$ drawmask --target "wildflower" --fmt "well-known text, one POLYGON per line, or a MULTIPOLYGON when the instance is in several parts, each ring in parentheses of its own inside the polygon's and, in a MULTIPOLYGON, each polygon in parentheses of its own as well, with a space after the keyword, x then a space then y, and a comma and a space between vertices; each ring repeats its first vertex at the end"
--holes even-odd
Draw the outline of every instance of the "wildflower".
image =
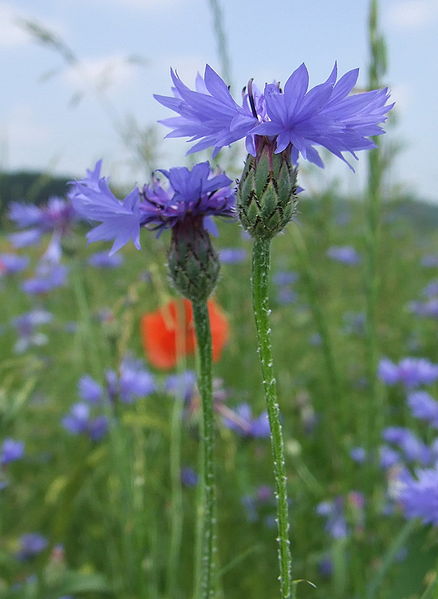
POLYGON ((425 302, 410 302, 409 307, 410 311, 420 316, 425 317, 438 318, 438 297, 434 297, 425 302))
MULTIPOLYGON (((436 279, 432 281, 423 289, 422 294, 427 297, 431 297, 438 296, 438 279, 437 281, 436 279)), ((1 261, 1 256, 0 259, 1 261)))
POLYGON ((397 451, 390 447, 384 445, 380 447, 380 463, 381 467, 385 470, 389 469, 401 462, 401 456, 397 451))
POLYGON ((42 535, 38 533, 26 533, 20 537, 20 545, 19 550, 16 557, 21 561, 25 561, 29 560, 33 558, 46 549, 48 542, 46 538, 42 535))
POLYGON ((347 537, 348 533, 347 523, 345 518, 344 501, 342 497, 338 497, 334 500, 321 502, 316 509, 317 514, 326 518, 326 524, 325 529, 333 539, 339 539, 347 537))
POLYGON ((428 393, 424 391, 418 391, 408 394, 408 404, 411 410, 412 415, 416 418, 427 421, 435 428, 438 428, 438 402, 428 393))
POLYGON ((46 324, 52 321, 53 315, 49 312, 43 310, 35 309, 35 310, 28 312, 16 317, 12 320, 12 324, 15 328, 19 336, 14 348, 15 353, 22 353, 32 346, 40 346, 46 344, 48 340, 47 335, 35 330, 38 326, 46 324))
POLYGON ((140 227, 146 227, 153 230, 172 228, 184 222, 186 218, 200 217, 202 227, 205 217, 215 215, 232 217, 234 197, 229 188, 231 181, 224 173, 212 177, 209 162, 196 164, 191 171, 185 167, 174 168, 167 171, 159 171, 169 180, 169 189, 165 190, 161 185, 159 178, 155 176, 152 183, 144 186, 142 190, 135 188, 120 202, 109 188, 109 179, 100 175, 102 161, 98 161, 93 171, 87 171, 87 175, 84 179, 74 182, 69 196, 77 212, 87 219, 103 223, 87 234, 89 242, 114 240, 110 255, 116 252, 128 242, 132 240, 136 248, 140 250, 140 227))
POLYGON ((412 358, 408 357, 400 361, 399 364, 395 364, 386 358, 384 358, 380 361, 378 370, 380 379, 385 383, 389 385, 393 385, 397 383, 401 383, 407 388, 411 389, 423 384, 430 384, 438 380, 438 365, 432 363, 426 359, 418 358, 412 358))
POLYGON ((327 256, 335 260, 344 264, 351 265, 357 265, 360 261, 360 256, 354 248, 350 246, 334 246, 329 248, 327 252, 327 256))
POLYGON ((15 440, 11 438, 8 438, 4 440, 0 450, 0 464, 5 465, 11 462, 16 461, 22 458, 24 454, 24 442, 15 440))
POLYGON ((29 261, 28 257, 24 256, 19 256, 15 254, 4 253, 0 255, 0 276, 14 274, 22 271, 27 268, 29 261))
POLYGON ((291 271, 277 271, 273 276, 273 283, 280 287, 294 284, 298 279, 298 273, 291 271))
POLYGON ((145 369, 142 361, 134 359, 130 357, 125 357, 121 362, 118 373, 112 370, 105 371, 105 384, 101 385, 90 376, 86 375, 79 380, 78 389, 80 397, 88 403, 93 404, 101 403, 105 399, 111 402, 116 402, 118 399, 124 403, 131 403, 138 398, 148 396, 156 390, 156 387, 154 379, 150 372, 145 369))
POLYGON ((102 400, 103 394, 103 390, 102 386, 98 383, 89 375, 85 375, 79 380, 78 387, 78 391, 81 398, 85 401, 91 403, 98 403, 102 400))
POLYGON ((174 394, 182 399, 184 403, 188 403, 192 400, 196 393, 196 375, 193 371, 187 370, 182 373, 168 376, 165 383, 165 390, 169 393, 174 394))
POLYGON ((106 417, 102 415, 92 418, 89 405, 84 403, 74 403, 69 412, 62 420, 62 424, 65 429, 72 434, 76 435, 83 434, 88 436, 91 440, 96 441, 100 440, 106 433, 108 428, 108 422, 106 417))
POLYGON ((219 251, 219 258, 221 262, 227 264, 231 264, 240 263, 245 261, 247 257, 247 253, 245 249, 239 248, 224 248, 219 251))
POLYGON ((438 254, 430 254, 423 256, 421 260, 421 264, 423 267, 432 268, 438 267, 438 254))
POLYGON ((252 411, 250 406, 245 403, 241 403, 234 411, 222 406, 217 409, 223 414, 223 422, 226 427, 244 437, 262 438, 266 438, 270 436, 269 422, 267 412, 265 411, 259 416, 255 418, 252 417, 252 411))
POLYGON ((37 244, 45 233, 51 233, 52 237, 45 255, 47 259, 55 262, 59 261, 61 254, 61 243, 62 237, 69 233, 73 224, 77 218, 72 206, 68 201, 58 197, 53 197, 48 200, 47 204, 39 207, 22 203, 12 202, 9 214, 10 219, 20 228, 25 229, 24 231, 10 235, 9 238, 15 247, 23 247, 37 244))
MULTIPOLYGON (((180 302, 174 300, 155 311, 144 315, 141 320, 141 332, 144 349, 149 362, 157 368, 166 369, 174 367, 182 356, 194 354, 195 350, 195 336, 192 307, 189 301, 185 299, 180 302), (181 306, 181 314, 178 312, 181 306)), ((218 361, 229 335, 229 328, 227 319, 218 305, 214 300, 209 300, 208 305, 212 338, 213 361, 218 361)))
POLYGON ((23 291, 30 295, 40 295, 48 293, 51 290, 66 284, 68 272, 68 267, 61 264, 54 263, 46 260, 42 260, 37 268, 35 277, 25 280, 21 286, 23 291))
POLYGON ((426 465, 431 462, 431 451, 422 441, 417 438, 413 432, 408 429, 401 427, 387 427, 383 432, 383 439, 388 442, 397 445, 402 451, 406 459, 410 461, 416 461, 426 465))
POLYGON ((349 152, 356 158, 355 151, 375 147, 368 137, 385 133, 377 124, 386 120, 386 115, 393 105, 386 105, 389 96, 387 88, 358 94, 349 95, 357 81, 358 69, 350 71, 337 81, 337 68, 336 64, 326 81, 308 91, 309 75, 306 67, 303 63, 286 81, 283 91, 278 84, 266 84, 262 94, 251 82, 240 106, 234 101, 225 83, 208 64, 205 69, 204 78, 198 76, 195 91, 189 89, 171 69, 171 74, 176 97, 154 95, 159 102, 181 116, 160 121, 172 129, 167 137, 190 137, 190 141, 197 141, 189 153, 213 147, 215 155, 221 148, 245 137, 248 152, 255 156, 257 143, 254 136, 265 136, 270 139, 277 154, 287 150, 295 164, 300 156, 320 166, 324 166, 314 145, 320 145, 345 161, 342 152, 349 152))
POLYGON ((366 452, 364 448, 362 447, 355 447, 350 450, 350 457, 357 463, 361 464, 365 462, 366 458, 366 452))
POLYGON ((191 468, 189 467, 185 467, 181 469, 181 480, 183 484, 184 485, 190 487, 196 486, 198 481, 198 477, 197 473, 191 468))
POLYGON ((88 259, 88 264, 94 267, 99 268, 116 268, 120 266, 123 262, 122 256, 118 255, 109 255, 108 252, 102 251, 104 252, 97 252, 91 255, 88 259))
POLYGON ((395 493, 397 499, 402 506, 406 516, 408 519, 419 518, 426 524, 438 525, 438 467, 436 464, 434 468, 417 470, 414 476, 406 472, 399 478, 395 493))

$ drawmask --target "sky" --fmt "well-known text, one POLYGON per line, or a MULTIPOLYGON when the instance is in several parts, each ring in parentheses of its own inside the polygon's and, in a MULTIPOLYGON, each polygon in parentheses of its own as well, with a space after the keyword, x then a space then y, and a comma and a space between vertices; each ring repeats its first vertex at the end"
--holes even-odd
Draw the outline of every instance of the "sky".
MULTIPOLYGON (((153 93, 168 95, 170 90, 169 66, 176 68, 183 80, 192 85, 197 71, 203 72, 206 62, 217 70, 221 69, 209 0, 0 0, 0 69, 3 87, 0 99, 0 169, 43 170, 80 177, 97 159, 104 158, 104 174, 111 174, 114 181, 142 184, 150 176, 131 161, 126 147, 120 137, 120 124, 133 117, 142 128, 172 114, 152 98, 153 93), (36 42, 20 25, 20 19, 29 19, 51 30, 72 50, 80 66, 65 63, 57 52, 36 42), (107 82, 103 92, 95 91, 102 82, 107 82)), ((359 66, 361 70, 359 85, 365 85, 368 56, 366 27, 368 0, 310 0, 306 3, 295 0, 218 0, 222 7, 228 48, 231 59, 231 84, 237 95, 252 76, 259 85, 276 80, 283 83, 298 65, 305 61, 311 75, 311 83, 316 84, 326 79, 336 59, 340 74, 359 66)), ((397 107, 397 123, 389 134, 393 142, 403 144, 390 175, 391 183, 421 199, 438 202, 436 153, 438 134, 438 0, 381 0, 381 24, 388 47, 389 66, 387 80, 397 107)), ((340 178, 345 191, 356 192, 364 182, 366 157, 361 153, 358 176, 352 175, 342 163, 314 173, 315 187, 324 185, 333 174, 340 178)), ((153 166, 164 168, 184 164, 187 145, 182 140, 161 140, 168 130, 158 124, 159 163, 153 166)))

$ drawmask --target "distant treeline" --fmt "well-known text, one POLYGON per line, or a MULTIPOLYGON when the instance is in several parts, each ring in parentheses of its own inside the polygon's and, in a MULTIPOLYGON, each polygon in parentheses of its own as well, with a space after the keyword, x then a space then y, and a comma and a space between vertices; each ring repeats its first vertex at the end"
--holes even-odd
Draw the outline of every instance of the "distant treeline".
POLYGON ((17 171, 15 172, 0 172, 0 218, 3 220, 10 202, 15 201, 30 203, 38 205, 46 202, 49 197, 54 196, 65 196, 67 189, 67 183, 74 177, 58 177, 42 172, 17 171))

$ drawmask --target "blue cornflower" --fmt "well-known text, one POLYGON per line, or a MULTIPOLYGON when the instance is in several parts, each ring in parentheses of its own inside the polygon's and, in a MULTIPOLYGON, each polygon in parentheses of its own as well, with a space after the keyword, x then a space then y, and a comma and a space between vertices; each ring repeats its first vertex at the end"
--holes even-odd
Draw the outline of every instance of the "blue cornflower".
POLYGON ((408 461, 414 461, 426 465, 430 464, 432 457, 432 452, 411 430, 401 427, 391 426, 383 430, 383 439, 387 442, 392 443, 397 446, 401 450, 408 461))
POLYGON ((306 67, 303 63, 287 80, 283 90, 276 84, 267 84, 261 93, 251 81, 240 105, 233 99, 226 84, 210 66, 206 65, 204 78, 198 75, 195 91, 188 88, 172 69, 171 74, 174 85, 174 97, 154 95, 159 102, 180 115, 160 121, 173 130, 166 137, 190 137, 190 141, 198 141, 188 152, 192 153, 213 146, 215 155, 221 148, 245 137, 248 153, 256 155, 257 137, 264 136, 270 139, 275 146, 275 152, 279 153, 287 149, 291 154, 293 162, 297 162, 299 155, 321 167, 323 163, 314 145, 323 146, 344 161, 343 152, 349 152, 356 158, 355 151, 376 147, 369 137, 385 133, 378 125, 386 120, 386 115, 394 104, 386 104, 389 97, 388 88, 350 95, 358 79, 358 69, 350 71, 337 81, 337 64, 333 69, 327 80, 308 91, 309 75, 306 67))
POLYGON ((38 309, 22 314, 12 319, 11 323, 15 328, 19 336, 14 348, 15 353, 21 353, 25 351, 31 346, 40 346, 46 344, 48 340, 46 335, 36 330, 36 327, 46 324, 52 321, 54 315, 49 312, 38 309))
POLYGON ((18 273, 27 268, 29 261, 28 257, 24 256, 19 256, 15 254, 3 253, 5 254, 0 254, 0 276, 18 273))
POLYGON ((20 228, 26 230, 10 235, 9 238, 15 247, 23 247, 38 244, 44 234, 51 233, 52 237, 46 252, 46 258, 56 262, 59 261, 61 254, 61 241, 62 237, 70 232, 73 224, 77 219, 77 215, 74 210, 70 202, 58 197, 51 197, 46 204, 39 207, 33 205, 16 202, 12 202, 9 213, 9 218, 20 228))
POLYGON ((24 292, 30 295, 40 295, 45 294, 53 289, 66 285, 69 270, 67 266, 45 259, 43 259, 38 266, 36 270, 35 277, 23 281, 21 287, 24 292))
POLYGON ((434 268, 438 267, 438 254, 426 254, 428 255, 423 256, 421 260, 421 265, 424 267, 430 268, 434 268))
POLYGON ((201 219, 206 224, 204 219, 210 216, 234 216, 234 194, 230 188, 231 180, 224 174, 212 175, 209 162, 200 163, 194 166, 191 170, 185 167, 178 167, 160 171, 169 181, 168 189, 163 188, 156 173, 151 184, 145 185, 141 191, 135 188, 120 202, 109 188, 108 179, 100 176, 101 160, 92 171, 87 171, 87 177, 74 183, 69 195, 75 208, 80 215, 87 219, 102 223, 87 234, 89 242, 114 240, 110 256, 131 240, 137 249, 140 249, 140 228, 145 227, 154 230, 170 229, 190 219, 201 219))
POLYGON ((245 437, 262 438, 269 437, 270 431, 267 411, 262 412, 259 417, 253 418, 251 409, 249 405, 243 402, 242 404, 238 405, 234 411, 224 406, 220 405, 216 408, 223 414, 223 422, 226 427, 236 432, 240 435, 245 437))
POLYGON ((83 434, 88 436, 94 441, 100 440, 106 433, 108 429, 108 420, 103 414, 93 418, 90 411, 90 405, 79 402, 72 405, 69 412, 62 420, 62 424, 65 429, 72 434, 76 435, 83 434))
POLYGON ((341 539, 348 536, 348 529, 345 514, 344 497, 337 497, 332 501, 326 501, 319 503, 316 509, 316 513, 321 516, 326 518, 326 522, 325 529, 333 539, 341 539))
POLYGON ((428 359, 406 357, 396 364, 386 358, 380 360, 378 371, 380 379, 385 383, 389 385, 393 385, 397 383, 401 383, 407 388, 411 389, 423 384, 430 384, 438 380, 438 365, 431 363, 428 359))
POLYGON ((168 375, 165 384, 165 391, 176 395, 176 397, 180 397, 185 403, 189 403, 195 397, 197 392, 196 381, 196 375, 194 371, 187 370, 179 374, 168 375))
POLYGON ((22 458, 24 454, 24 442, 15 440, 11 438, 6 438, 3 442, 0 451, 0 465, 5 465, 11 462, 18 460, 22 458))
POLYGON ((413 416, 416 418, 427 421, 435 428, 438 428, 438 402, 428 393, 424 391, 417 391, 409 394, 407 401, 413 416))
POLYGON ((119 267, 123 263, 123 259, 121 255, 110 255, 105 251, 101 252, 97 252, 91 255, 88 259, 88 264, 94 267, 99 268, 108 268, 110 269, 119 267))
POLYGON ((196 486, 198 482, 198 475, 194 469, 190 467, 186 466, 181 469, 181 481, 183 485, 190 487, 196 486))
POLYGON ((360 256, 354 248, 350 246, 333 246, 327 250, 327 256, 332 259, 339 262, 350 265, 355 265, 361 262, 360 256))
POLYGON ((20 538, 20 545, 19 550, 16 556, 18 560, 25 561, 30 560, 40 553, 45 550, 48 545, 47 539, 42 535, 38 533, 25 533, 20 538))
POLYGON ((401 503, 407 519, 419 518, 426 524, 432 524, 438 527, 438 464, 434 468, 417 470, 415 477, 404 470, 395 487, 395 498, 401 503))
POLYGON ((425 302, 410 302, 409 307, 410 311, 420 316, 425 317, 438 318, 438 297, 434 297, 425 302))
POLYGON ((222 248, 218 253, 221 263, 228 264, 233 264, 240 263, 245 261, 247 257, 247 251, 242 248, 222 248))

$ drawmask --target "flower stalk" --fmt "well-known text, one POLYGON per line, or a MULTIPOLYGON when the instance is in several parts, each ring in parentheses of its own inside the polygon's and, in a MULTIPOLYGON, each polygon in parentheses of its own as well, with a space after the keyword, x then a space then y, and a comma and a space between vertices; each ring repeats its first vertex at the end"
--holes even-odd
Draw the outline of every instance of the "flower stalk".
POLYGON ((199 370, 198 383, 202 406, 200 468, 202 475, 202 482, 200 490, 201 500, 198 504, 198 527, 195 569, 195 598, 206 599, 212 599, 215 595, 214 562, 216 549, 215 544, 215 524, 216 502, 214 458, 214 421, 212 387, 212 350, 211 335, 208 311, 206 301, 192 301, 196 335, 198 344, 199 370))
POLYGON ((278 555, 280 570, 280 595, 282 599, 290 599, 292 582, 288 508, 287 482, 283 436, 280 418, 280 410, 277 395, 277 388, 273 365, 271 338, 269 299, 270 239, 255 238, 253 247, 252 264, 252 288, 253 306, 257 331, 258 349, 262 372, 264 389, 271 433, 271 445, 273 460, 273 468, 275 483, 275 492, 277 504, 278 548, 278 555))

